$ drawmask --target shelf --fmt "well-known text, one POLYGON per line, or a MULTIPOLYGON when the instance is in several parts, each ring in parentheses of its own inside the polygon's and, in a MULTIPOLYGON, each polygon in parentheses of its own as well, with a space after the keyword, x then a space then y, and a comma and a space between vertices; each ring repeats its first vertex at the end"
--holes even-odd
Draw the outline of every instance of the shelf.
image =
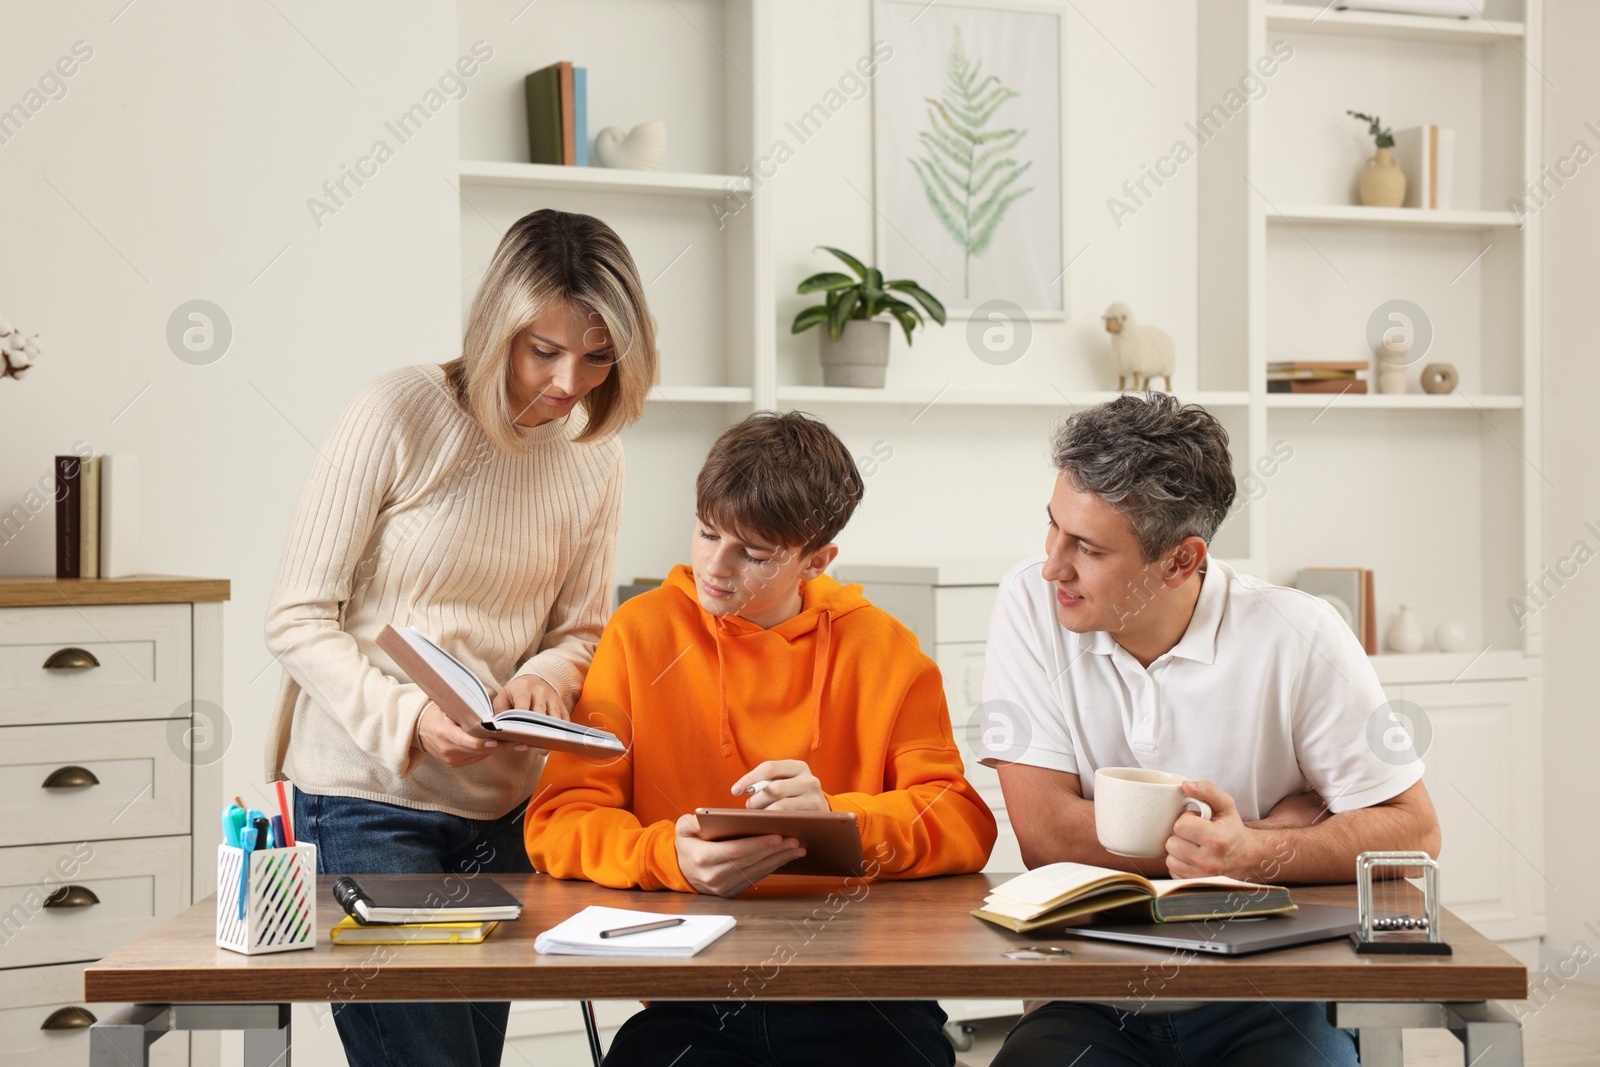
POLYGON ((600 167, 574 167, 539 164, 464 160, 459 163, 462 184, 535 189, 559 188, 577 191, 630 192, 680 196, 724 195, 730 192, 751 192, 751 179, 742 176, 625 170, 600 167))
POLYGON ((1482 45, 1518 39, 1524 35, 1524 23, 1476 18, 1464 19, 1333 10, 1329 8, 1275 3, 1266 5, 1267 27, 1271 29, 1312 33, 1446 43, 1482 45))
POLYGON ((1447 410, 1518 410, 1524 406, 1522 396, 1506 394, 1490 394, 1471 396, 1456 393, 1436 395, 1428 394, 1296 394, 1268 393, 1266 397, 1267 408, 1300 408, 1320 409, 1332 406, 1344 410, 1442 409, 1447 410))
POLYGON ((1424 210, 1416 208, 1385 208, 1348 205, 1292 205, 1277 209, 1267 209, 1267 221, 1315 225, 1348 225, 1381 226, 1412 229, 1477 230, 1500 228, 1517 228, 1519 224, 1514 213, 1503 211, 1459 210, 1424 210))
POLYGON ((753 398, 752 389, 745 387, 684 386, 654 386, 647 396, 647 401, 674 403, 731 403, 750 404, 753 398))
MULTIPOLYGON (((1123 394, 1111 391, 1063 392, 1049 387, 1025 391, 967 390, 945 387, 867 389, 813 386, 780 386, 777 391, 778 401, 796 403, 903 405, 930 406, 936 402, 940 405, 976 407, 1033 407, 1058 408, 1063 406, 1086 407, 1112 400, 1123 394)), ((1197 403, 1207 407, 1248 406, 1249 398, 1246 391, 1213 391, 1179 395, 1186 402, 1197 403)))
POLYGON ((1537 674, 1537 661, 1528 659, 1521 650, 1490 650, 1483 652, 1474 649, 1455 653, 1423 652, 1411 654, 1383 653, 1368 657, 1382 684, 1423 684, 1502 679, 1524 679, 1537 674))

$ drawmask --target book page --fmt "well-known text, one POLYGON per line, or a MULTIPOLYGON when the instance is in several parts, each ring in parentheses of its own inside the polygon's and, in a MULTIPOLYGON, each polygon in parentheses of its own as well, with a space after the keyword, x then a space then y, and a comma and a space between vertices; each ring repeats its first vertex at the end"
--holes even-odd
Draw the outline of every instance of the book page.
POLYGON ((1173 893, 1191 889, 1239 889, 1255 893, 1282 887, 1244 881, 1222 876, 1184 879, 1167 879, 1151 880, 1150 884, 1159 898, 1173 893))
POLYGON ((1143 888, 1151 884, 1139 875, 1092 865, 1069 862, 1058 862, 1037 868, 995 887, 992 894, 1020 903, 1044 906, 1060 902, 1086 890, 1108 884, 1125 884, 1143 888))
POLYGON ((488 691, 479 678, 452 656, 419 631, 410 627, 394 628, 477 713, 480 719, 489 720, 493 714, 493 703, 488 691))

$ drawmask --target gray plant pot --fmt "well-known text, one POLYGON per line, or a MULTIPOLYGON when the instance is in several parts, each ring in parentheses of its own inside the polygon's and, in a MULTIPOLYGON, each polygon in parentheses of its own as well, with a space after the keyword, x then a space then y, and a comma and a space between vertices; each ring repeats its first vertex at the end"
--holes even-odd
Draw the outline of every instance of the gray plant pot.
POLYGON ((831 339, 825 323, 818 327, 820 339, 820 355, 825 386, 868 388, 884 388, 888 360, 891 325, 888 321, 850 320, 845 324, 841 339, 836 342, 831 339))

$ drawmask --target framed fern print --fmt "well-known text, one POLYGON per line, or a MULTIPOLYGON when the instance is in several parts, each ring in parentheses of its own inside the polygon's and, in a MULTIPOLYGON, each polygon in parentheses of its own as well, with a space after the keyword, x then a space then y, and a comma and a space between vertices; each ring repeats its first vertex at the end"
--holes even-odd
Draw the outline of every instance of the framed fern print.
POLYGON ((874 83, 874 161, 876 262, 885 273, 913 276, 944 303, 952 317, 966 317, 990 300, 1007 300, 1035 319, 1065 318, 1063 164, 1063 5, 1019 0, 967 0, 961 4, 931 0, 875 0, 872 38, 888 43, 893 53, 880 67, 874 83))

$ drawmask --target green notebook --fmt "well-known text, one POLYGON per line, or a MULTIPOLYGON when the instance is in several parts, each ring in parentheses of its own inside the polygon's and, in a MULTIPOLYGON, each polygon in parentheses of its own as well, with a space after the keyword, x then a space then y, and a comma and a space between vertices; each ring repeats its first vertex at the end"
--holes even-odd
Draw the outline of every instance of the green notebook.
POLYGON ((560 92, 560 64, 556 63, 529 74, 525 80, 530 162, 559 165, 563 164, 562 106, 560 92))

